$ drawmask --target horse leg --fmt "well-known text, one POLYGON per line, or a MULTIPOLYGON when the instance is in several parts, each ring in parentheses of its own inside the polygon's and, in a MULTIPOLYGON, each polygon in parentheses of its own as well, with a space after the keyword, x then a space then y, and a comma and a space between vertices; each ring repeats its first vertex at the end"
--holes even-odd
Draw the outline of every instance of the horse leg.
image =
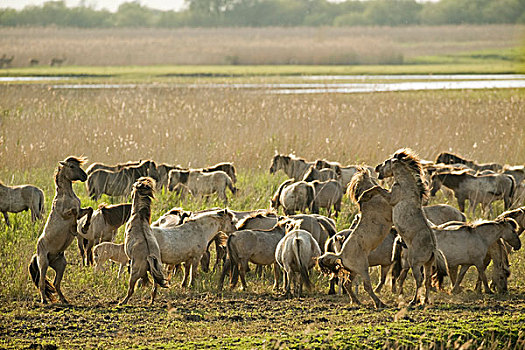
POLYGON ((132 261, 131 275, 130 273, 129 284, 127 295, 120 303, 119 301, 119 305, 122 305, 127 304, 130 298, 133 294, 134 292, 134 288, 136 283, 141 276, 139 269, 133 267, 133 263, 132 261))
POLYGON ((230 271, 231 265, 231 261, 230 259, 226 259, 226 261, 223 267, 219 281, 218 285, 218 289, 221 290, 223 289, 223 285, 226 274, 230 271))
POLYGON ((411 267, 412 271, 416 284, 415 292, 413 298, 409 303, 408 305, 409 307, 413 307, 418 303, 419 299, 419 291, 423 283, 423 276, 421 272, 421 267, 423 267, 419 264, 416 264, 411 267))
POLYGON ((156 281, 154 281, 153 287, 151 295, 150 305, 151 307, 154 303, 154 299, 155 299, 157 293, 158 285, 156 281))
POLYGON ((392 265, 381 265, 381 276, 379 284, 378 284, 374 290, 374 292, 378 294, 381 292, 382 288, 384 285, 385 284, 388 273, 390 270, 390 266, 392 265))
POLYGON ((10 223, 8 215, 8 213, 4 211, 2 213, 4 217, 7 227, 10 227, 10 223))
POLYGON ((478 279, 481 279, 482 282, 485 290, 485 293, 489 294, 493 294, 488 284, 488 281, 485 272, 485 267, 482 262, 481 266, 480 264, 476 265, 476 267, 478 271, 478 279))
POLYGON ((361 275, 363 280, 363 286, 365 290, 370 296, 373 300, 376 308, 378 309, 386 307, 386 303, 385 305, 377 296, 374 292, 372 286, 368 270, 368 267, 367 267, 360 272, 361 275))
POLYGON ((241 259, 239 262, 239 274, 242 286, 243 291, 247 291, 247 286, 245 277, 247 269, 248 269, 248 262, 245 260, 241 259))
POLYGON ((86 266, 85 261, 85 255, 84 242, 83 244, 84 238, 79 235, 77 235, 77 244, 81 257, 83 267, 84 266, 86 266))
POLYGON ((453 288, 451 292, 454 293, 458 293, 461 291, 460 286, 460 284, 470 265, 461 265, 460 271, 453 288))
POLYGON ((278 292, 279 288, 280 272, 280 268, 277 262, 275 262, 273 263, 274 273, 274 281, 273 290, 278 292))
POLYGON ((200 259, 194 257, 191 263, 191 271, 190 278, 191 278, 188 284, 189 288, 193 287, 195 283, 195 280, 200 259))
POLYGON ((330 280, 328 295, 332 295, 336 294, 335 289, 335 285, 337 284, 337 280, 338 278, 334 276, 330 280))
POLYGON ((410 269, 406 268, 402 270, 397 280, 398 284, 398 295, 403 295, 403 286, 407 276, 409 270, 410 269))
POLYGON ((425 291, 425 295, 424 304, 429 304, 429 293, 432 286, 431 287, 432 281, 432 266, 435 260, 434 258, 427 262, 424 266, 424 275, 425 291))
POLYGON ((50 263, 50 267, 52 267, 56 272, 55 278, 53 283, 58 295, 61 302, 65 304, 70 304, 66 299, 61 291, 61 283, 63 276, 67 263, 65 256, 63 251, 52 261, 50 263))
POLYGON ((184 262, 184 276, 181 285, 182 288, 185 288, 188 284, 189 275, 191 267, 191 262, 190 260, 186 260, 188 261, 184 262))
POLYGON ((47 304, 46 293, 45 295, 46 285, 46 276, 47 270, 49 266, 49 262, 47 256, 47 254, 38 254, 37 257, 37 261, 40 275, 39 286, 38 286, 40 291, 41 297, 41 303, 43 304, 47 304))
POLYGON ((120 265, 117 277, 119 279, 122 272, 125 268, 126 265, 124 264, 120 264, 120 265))
POLYGON ((359 305, 361 304, 353 290, 353 286, 355 277, 355 272, 350 272, 349 280, 343 283, 343 287, 349 295, 352 303, 359 305))
POLYGON ((449 275, 452 287, 455 285, 457 278, 458 266, 449 266, 449 275))
POLYGON ((87 265, 90 266, 94 265, 93 251, 94 241, 90 240, 87 241, 86 254, 87 265))
POLYGON ((290 278, 292 273, 291 270, 288 270, 285 268, 283 279, 284 290, 284 294, 285 296, 289 296, 290 294, 290 285, 291 283, 290 278))

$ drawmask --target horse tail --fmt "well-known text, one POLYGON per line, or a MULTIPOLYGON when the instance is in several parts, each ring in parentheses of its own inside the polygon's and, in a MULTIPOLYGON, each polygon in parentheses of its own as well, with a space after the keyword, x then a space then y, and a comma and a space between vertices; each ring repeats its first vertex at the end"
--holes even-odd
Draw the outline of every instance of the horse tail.
POLYGON ((161 264, 160 264, 158 259, 154 255, 150 255, 147 257, 147 261, 149 265, 149 270, 155 282, 160 286, 164 288, 168 288, 168 285, 164 275, 162 271, 161 264))
POLYGON ((294 239, 293 252, 298 266, 299 266, 300 274, 303 281, 308 289, 311 289, 312 287, 309 277, 308 268, 302 263, 300 248, 302 240, 301 238, 297 237, 297 233, 294 239))
POLYGON ((293 179, 289 179, 289 180, 284 181, 279 187, 272 198, 271 199, 271 208, 274 209, 278 209, 280 204, 280 200, 279 199, 284 188, 290 184, 293 183, 293 179))
POLYGON ((307 193, 307 200, 308 208, 309 206, 311 212, 316 214, 319 213, 319 209, 317 204, 316 197, 315 188, 311 185, 307 185, 306 189, 307 193))
POLYGON ((42 219, 43 215, 44 213, 45 215, 45 200, 43 191, 39 191, 39 197, 38 210, 38 214, 36 215, 38 219, 42 219))
POLYGON ((238 281, 239 271, 238 266, 239 262, 238 253, 235 247, 232 243, 232 239, 236 236, 233 234, 228 237, 227 242, 227 254, 229 257, 231 263, 230 266, 230 283, 231 287, 236 285, 238 281))
POLYGON ((394 281, 396 281, 400 275, 402 270, 402 251, 404 243, 401 237, 397 236, 394 241, 391 262, 392 260, 392 269, 391 273, 393 282, 394 281))
POLYGON ((436 268, 436 272, 433 277, 433 279, 437 282, 439 290, 440 289, 442 289, 443 281, 445 276, 449 275, 449 271, 447 261, 442 251, 436 248, 433 253, 434 253, 435 262, 436 268))
MULTIPOLYGON (((29 272, 31 276, 33 282, 38 289, 41 275, 40 277, 40 271, 38 265, 37 258, 37 254, 33 255, 32 259, 29 265, 29 272)), ((45 285, 45 296, 53 302, 56 300, 56 299, 54 295, 56 293, 56 289, 55 288, 46 278, 45 285)))
POLYGON ((332 237, 337 233, 335 228, 325 217, 321 216, 316 216, 317 221, 328 234, 329 237, 332 237))
POLYGON ((511 207, 514 197, 516 190, 517 185, 515 180, 513 176, 507 175, 508 179, 509 177, 511 181, 511 187, 508 194, 508 201, 506 200, 504 200, 505 204, 505 210, 507 210, 511 207))
POLYGON ((226 183, 231 192, 235 195, 237 192, 237 188, 234 186, 233 181, 230 176, 227 176, 226 183))

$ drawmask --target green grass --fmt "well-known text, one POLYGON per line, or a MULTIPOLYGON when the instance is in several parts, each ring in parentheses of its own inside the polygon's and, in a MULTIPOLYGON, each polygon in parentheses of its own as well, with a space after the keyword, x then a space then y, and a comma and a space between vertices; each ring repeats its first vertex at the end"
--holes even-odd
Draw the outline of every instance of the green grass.
MULTIPOLYGON (((0 70, 0 76, 72 76, 110 78, 119 78, 135 80, 152 78, 175 77, 235 77, 325 75, 357 75, 364 74, 377 75, 400 74, 491 74, 514 73, 519 72, 519 67, 515 62, 503 61, 496 63, 492 61, 477 63, 469 62, 465 63, 452 61, 446 62, 441 58, 436 58, 437 63, 380 66, 370 65, 338 66, 284 66, 280 65, 272 66, 158 66, 89 67, 81 66, 15 68, 0 70)), ((432 62, 432 58, 422 58, 421 62, 432 62)), ((421 63, 416 58, 413 63, 421 63)))

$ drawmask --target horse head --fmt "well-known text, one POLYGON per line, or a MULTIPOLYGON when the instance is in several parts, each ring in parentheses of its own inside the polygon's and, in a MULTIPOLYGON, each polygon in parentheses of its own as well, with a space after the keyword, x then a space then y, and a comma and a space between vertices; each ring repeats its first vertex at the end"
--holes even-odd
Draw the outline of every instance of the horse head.
POLYGON ((505 227, 501 237, 510 245, 512 246, 514 250, 519 250, 521 247, 521 242, 519 237, 517 233, 519 227, 517 223, 514 219, 510 218, 505 218, 502 220, 505 225, 505 227))
POLYGON ((59 173, 70 181, 78 181, 85 182, 87 179, 87 175, 85 171, 80 166, 85 163, 86 160, 83 158, 71 156, 62 161, 59 162, 59 173))

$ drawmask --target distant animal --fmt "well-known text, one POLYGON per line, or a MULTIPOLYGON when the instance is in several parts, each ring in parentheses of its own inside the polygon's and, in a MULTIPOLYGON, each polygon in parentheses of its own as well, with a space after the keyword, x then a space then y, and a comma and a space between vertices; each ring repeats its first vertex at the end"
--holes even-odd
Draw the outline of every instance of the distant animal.
POLYGON ((77 237, 78 245, 84 266, 94 264, 93 255, 93 247, 102 242, 111 242, 114 238, 118 231, 118 228, 127 222, 131 213, 131 204, 126 204, 108 205, 103 202, 93 213, 89 227, 87 232, 82 231, 87 219, 86 215, 77 221, 77 237))
MULTIPOLYGON (((521 245, 520 239, 516 233, 518 226, 514 220, 509 218, 505 218, 494 221, 486 221, 472 224, 458 223, 448 223, 433 229, 436 235, 439 249, 443 252, 447 260, 450 272, 451 281, 453 286, 452 293, 456 293, 460 291, 460 284, 465 274, 470 266, 474 265, 478 272, 478 277, 482 282, 486 293, 492 294, 485 272, 486 266, 484 263, 489 247, 502 238, 511 245, 516 250, 520 249, 521 245), (457 268, 461 266, 460 272, 456 280, 457 268)), ((445 274, 438 272, 437 277, 440 285, 445 274)), ((478 285, 480 289, 482 285, 478 285)))
POLYGON ((31 218, 33 222, 41 219, 45 209, 44 206, 44 194, 42 190, 37 187, 30 185, 8 186, 0 181, 0 211, 3 215, 7 226, 10 227, 10 223, 8 215, 8 212, 15 213, 27 210, 31 210, 31 218))
POLYGON ((178 226, 160 227, 152 227, 152 232, 158 243, 160 248, 161 260, 164 264, 177 265, 184 263, 185 272, 181 287, 193 286, 199 262, 207 250, 208 244, 217 237, 222 240, 226 240, 226 234, 236 231, 233 216, 227 209, 204 212, 196 215, 188 219, 182 224, 178 226))
POLYGON ((3 55, 0 59, 0 68, 9 67, 10 67, 12 62, 14 58, 14 56, 8 57, 4 54, 3 55))
POLYGON ((273 157, 270 169, 270 174, 273 174, 280 170, 283 170, 287 176, 295 180, 295 181, 299 181, 303 179, 306 173, 310 168, 314 164, 303 159, 297 157, 293 155, 286 155, 278 154, 273 157))
POLYGON ((426 217, 432 224, 437 226, 443 224, 447 222, 454 221, 466 222, 466 217, 462 212, 455 208, 449 205, 443 204, 436 204, 438 205, 424 206, 423 211, 426 217))
POLYGON ((339 253, 326 253, 318 259, 319 266, 323 272, 337 276, 346 272, 349 276, 349 284, 344 286, 349 294, 353 303, 360 303, 352 288, 356 275, 359 274, 362 278, 365 289, 374 302, 376 308, 381 308, 386 306, 373 291, 368 270, 369 266, 369 254, 380 245, 389 233, 392 226, 392 206, 383 196, 379 190, 381 188, 373 183, 366 169, 360 168, 353 178, 349 186, 349 193, 352 200, 359 205, 360 217, 354 229, 345 241, 339 253))
POLYGON ((224 205, 227 205, 228 200, 226 194, 226 187, 234 194, 238 191, 233 184, 232 180, 224 171, 204 172, 201 170, 180 170, 174 169, 169 172, 168 190, 173 191, 178 184, 186 185, 192 195, 199 197, 208 196, 215 193, 218 195, 219 199, 223 201, 224 205))
POLYGON ((281 239, 276 248, 275 253, 275 260, 284 271, 284 284, 285 295, 291 295, 291 283, 293 280, 294 288, 294 293, 297 297, 301 297, 303 285, 308 289, 312 289, 312 285, 309 276, 309 271, 315 264, 317 258, 321 255, 321 251, 317 242, 307 230, 295 229, 289 232, 281 239))
POLYGON ((95 269, 98 270, 102 269, 106 261, 110 260, 116 263, 120 264, 120 265, 117 277, 118 279, 126 267, 128 263, 129 259, 125 252, 124 244, 118 244, 110 242, 104 242, 99 244, 98 244, 93 248, 94 262, 95 269))
POLYGON ((270 207, 271 209, 276 210, 281 206, 283 207, 285 215, 293 215, 297 211, 303 212, 307 209, 316 214, 319 212, 317 203, 315 200, 315 188, 313 184, 302 181, 295 182, 291 179, 283 182, 274 194, 271 200, 270 207))
POLYGON ((328 212, 328 217, 330 217, 332 213, 332 208, 334 209, 336 218, 341 210, 341 204, 344 193, 345 193, 339 181, 335 180, 331 180, 323 181, 316 180, 308 183, 313 184, 315 191, 315 198, 314 200, 317 208, 325 208, 328 212))
POLYGON ((465 213, 465 201, 468 199, 470 203, 470 212, 473 217, 477 204, 481 202, 483 214, 486 215, 487 207, 491 216, 492 214, 492 202, 499 199, 503 199, 506 210, 510 208, 516 187, 514 179, 512 176, 504 174, 472 175, 467 172, 447 172, 443 173, 436 173, 431 178, 431 196, 434 196, 439 189, 444 186, 452 190, 458 202, 459 209, 465 213))
POLYGON ((441 152, 437 157, 435 161, 436 164, 440 163, 447 164, 463 164, 477 171, 491 170, 496 172, 502 170, 503 166, 499 164, 495 163, 478 164, 473 161, 465 159, 455 154, 447 152, 441 152))
POLYGON ((169 171, 174 169, 183 170, 181 167, 163 163, 157 165, 157 169, 159 174, 159 183, 157 184, 159 189, 165 188, 168 189, 168 187, 169 171))
POLYGON ((248 261, 258 265, 274 265, 274 290, 278 290, 279 286, 280 272, 275 257, 275 252, 277 245, 286 232, 287 221, 283 220, 276 223, 272 228, 267 230, 255 229, 241 229, 229 236, 227 242, 227 258, 222 271, 218 286, 219 290, 222 289, 225 276, 230 272, 230 288, 235 288, 240 277, 243 290, 247 290, 245 275, 248 270, 248 261))
POLYGON ((425 287, 425 294, 424 303, 429 303, 429 294, 431 287, 431 272, 434 264, 439 272, 447 275, 448 269, 444 254, 438 249, 435 235, 430 226, 423 212, 422 203, 426 200, 428 190, 424 182, 421 164, 416 154, 408 148, 404 148, 397 151, 388 159, 376 167, 379 179, 390 177, 394 177, 394 183, 390 192, 379 187, 375 187, 380 194, 392 205, 392 216, 394 225, 396 229, 408 248, 408 261, 416 283, 414 296, 408 306, 415 306, 419 300, 419 293, 424 277, 425 287), (424 276, 421 272, 422 266, 424 270, 424 276))
POLYGON ((29 65, 31 66, 35 66, 39 64, 39 60, 34 58, 32 58, 31 60, 30 58, 29 65))
POLYGON ((63 58, 59 58, 53 57, 50 62, 50 66, 61 66, 64 62, 67 59, 63 58))
POLYGON ((138 165, 123 167, 119 170, 113 171, 102 169, 95 170, 89 175, 86 187, 89 196, 94 200, 98 200, 102 194, 119 197, 127 197, 130 193, 133 185, 138 178, 147 176, 152 178, 156 181, 158 178, 158 173, 155 162, 150 160, 143 161, 138 165))
POLYGON ((132 194, 132 206, 130 218, 126 224, 124 245, 126 254, 130 261, 130 274, 128 290, 126 297, 119 303, 120 305, 127 304, 134 292, 134 288, 136 283, 139 279, 148 280, 148 270, 152 276, 154 281, 150 304, 153 304, 159 286, 167 289, 168 286, 162 270, 161 261, 161 252, 159 246, 150 226, 151 216, 151 204, 153 197, 156 184, 152 178, 146 177, 140 177, 133 185, 132 194))
POLYGON ((71 156, 60 162, 54 177, 56 190, 50 213, 42 233, 37 242, 37 253, 32 257, 29 267, 29 272, 34 283, 40 291, 41 302, 45 304, 47 300, 54 301, 55 292, 62 303, 68 303, 61 290, 61 283, 67 263, 64 252, 72 242, 77 233, 77 220, 87 214, 88 219, 83 229, 86 232, 89 228, 89 224, 93 209, 89 207, 82 209, 80 200, 73 191, 72 181, 86 181, 87 175, 81 167, 85 160, 81 158, 71 156), (46 275, 48 267, 53 268, 56 272, 53 285, 47 280, 46 275))

